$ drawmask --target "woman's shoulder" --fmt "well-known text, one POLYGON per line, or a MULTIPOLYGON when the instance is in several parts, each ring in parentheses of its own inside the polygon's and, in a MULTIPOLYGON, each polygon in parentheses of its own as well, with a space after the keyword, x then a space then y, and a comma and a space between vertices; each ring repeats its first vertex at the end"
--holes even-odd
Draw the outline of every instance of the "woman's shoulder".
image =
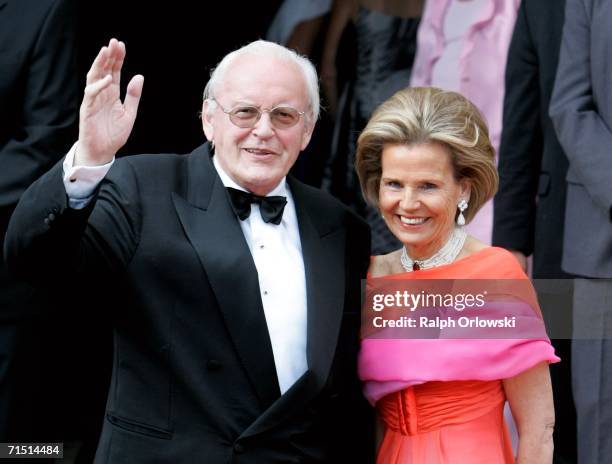
POLYGON ((471 257, 478 262, 483 271, 490 272, 490 278, 527 278, 515 256, 510 252, 504 248, 487 245, 472 237, 468 237, 464 250, 466 257, 471 257))

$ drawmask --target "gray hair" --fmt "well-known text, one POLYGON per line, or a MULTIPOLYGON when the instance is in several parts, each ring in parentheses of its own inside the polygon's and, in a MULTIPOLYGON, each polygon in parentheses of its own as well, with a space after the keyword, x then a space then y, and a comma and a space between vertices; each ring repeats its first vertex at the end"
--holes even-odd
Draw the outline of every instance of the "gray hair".
MULTIPOLYGON (((294 51, 278 44, 263 40, 257 40, 246 45, 226 55, 213 70, 210 78, 204 90, 203 99, 214 101, 215 94, 220 84, 225 78, 225 74, 228 68, 235 59, 247 55, 254 55, 277 58, 297 65, 303 74, 309 99, 309 116, 313 122, 319 118, 320 104, 318 78, 315 67, 309 59, 300 55, 294 51)), ((211 111, 215 106, 211 105, 211 111)))

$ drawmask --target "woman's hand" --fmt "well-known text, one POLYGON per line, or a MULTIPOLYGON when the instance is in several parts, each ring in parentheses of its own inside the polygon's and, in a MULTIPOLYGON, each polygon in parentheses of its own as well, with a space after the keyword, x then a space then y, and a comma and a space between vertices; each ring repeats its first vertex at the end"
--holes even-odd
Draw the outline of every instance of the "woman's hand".
POLYGON ((512 378, 504 380, 504 387, 518 430, 519 440, 517 464, 548 464, 552 463, 554 445, 552 436, 554 428, 555 416, 550 376, 548 363, 544 362, 512 378))

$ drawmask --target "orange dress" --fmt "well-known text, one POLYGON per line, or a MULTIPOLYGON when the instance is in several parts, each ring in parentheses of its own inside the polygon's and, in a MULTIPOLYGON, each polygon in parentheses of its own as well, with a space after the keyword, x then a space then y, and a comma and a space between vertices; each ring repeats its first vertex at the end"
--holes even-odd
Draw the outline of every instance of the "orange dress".
MULTIPOLYGON (((362 341, 359 363, 360 376, 365 383, 364 394, 373 403, 384 426, 384 437, 377 456, 377 464, 505 464, 514 463, 510 439, 503 415, 505 396, 501 379, 512 377, 544 361, 553 362, 559 361, 543 329, 541 335, 527 339, 366 339, 362 341)), ((384 277, 390 279, 527 279, 511 254, 499 248, 488 248, 446 266, 384 277)))
POLYGON ((510 438, 503 416, 505 398, 501 381, 453 381, 445 382, 433 381, 407 388, 385 396, 377 404, 377 411, 385 426, 385 435, 378 454, 377 463, 383 464, 398 463, 441 464, 497 464, 514 462, 510 438))

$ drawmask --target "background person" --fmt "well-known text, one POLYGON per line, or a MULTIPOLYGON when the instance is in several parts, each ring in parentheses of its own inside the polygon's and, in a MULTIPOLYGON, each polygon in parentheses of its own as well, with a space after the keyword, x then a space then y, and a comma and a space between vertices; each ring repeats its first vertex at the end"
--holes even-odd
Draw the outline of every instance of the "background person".
POLYGON ((567 0, 558 68, 550 106, 550 114, 560 143, 569 161, 561 269, 582 278, 575 280, 573 312, 572 369, 572 383, 577 416, 578 446, 578 464, 611 462, 612 458, 612 436, 609 431, 612 420, 612 365, 610 361, 612 354, 612 305, 610 300, 612 271, 612 184, 609 179, 612 168, 612 103, 610 63, 612 63, 612 49, 609 45, 611 38, 612 0, 567 0))
MULTIPOLYGON (((472 101, 484 116, 488 125, 492 146, 498 151, 502 128, 502 113, 504 93, 504 75, 508 50, 520 1, 516 0, 438 0, 426 2, 418 34, 416 56, 410 82, 411 86, 432 86, 461 93, 472 101)), ((467 232, 486 244, 491 244, 493 221, 493 202, 489 201, 482 206, 477 214, 466 228, 467 232)))
MULTIPOLYGON (((500 188, 494 199, 493 244, 507 249, 514 254, 527 272, 527 257, 533 255, 532 277, 536 279, 570 279, 571 275, 562 270, 563 236, 566 196, 567 158, 560 144, 548 113, 558 62, 564 19, 565 0, 522 0, 508 54, 506 69, 503 126, 500 145, 498 169, 500 178, 500 188)), ((571 388, 571 338, 568 333, 565 339, 552 339, 556 354, 564 361, 550 366, 556 414, 554 464, 570 464, 576 462, 576 417, 571 388)), ((542 311, 566 325, 571 324, 571 313, 561 313, 558 300, 548 305, 542 300, 542 311)))

